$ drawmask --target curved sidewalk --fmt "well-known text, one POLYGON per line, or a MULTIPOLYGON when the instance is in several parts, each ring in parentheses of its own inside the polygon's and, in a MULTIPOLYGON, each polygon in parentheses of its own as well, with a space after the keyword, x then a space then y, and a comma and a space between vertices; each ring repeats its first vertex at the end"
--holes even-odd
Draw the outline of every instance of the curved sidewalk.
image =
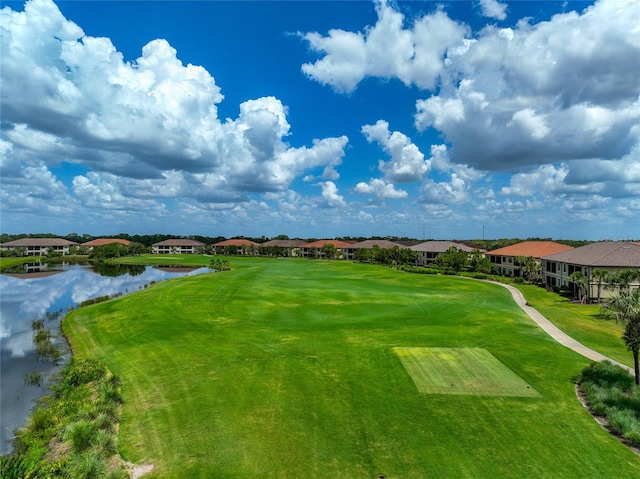
POLYGON ((536 310, 532 307, 528 305, 522 293, 516 288, 510 285, 493 281, 486 281, 504 287, 510 291, 514 300, 527 314, 531 319, 556 341, 568 348, 569 348, 587 358, 596 361, 600 361, 607 360, 625 369, 633 375, 634 369, 611 359, 596 351, 580 343, 562 331, 536 310))

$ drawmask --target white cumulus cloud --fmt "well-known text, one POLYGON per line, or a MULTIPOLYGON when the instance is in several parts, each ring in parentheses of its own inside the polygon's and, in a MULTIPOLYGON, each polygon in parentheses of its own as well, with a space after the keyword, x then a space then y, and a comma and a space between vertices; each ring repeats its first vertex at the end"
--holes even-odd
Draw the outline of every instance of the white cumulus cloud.
POLYGON ((375 142, 379 144, 386 153, 390 155, 391 159, 389 162, 379 161, 379 169, 387 178, 393 182, 409 182, 420 181, 430 168, 429 162, 424 160, 424 155, 408 136, 398 131, 391 132, 389 129, 389 123, 383 120, 379 120, 375 125, 364 125, 361 130, 368 142, 375 142))
POLYGON ((346 136, 316 139, 311 146, 293 146, 287 141, 291 135, 287 109, 278 98, 270 96, 248 100, 239 105, 240 113, 236 119, 220 120, 217 106, 225 99, 213 76, 204 67, 181 62, 175 49, 166 40, 156 39, 143 46, 140 57, 128 62, 109 38, 87 36, 78 25, 66 19, 51 0, 28 0, 22 13, 5 6, 0 12, 2 85, 0 96, 3 119, 2 144, 8 158, 1 163, 3 173, 20 177, 20 167, 42 163, 52 167, 69 161, 96 174, 75 178, 74 192, 87 201, 107 200, 105 205, 114 205, 129 197, 133 206, 153 195, 170 198, 183 196, 211 202, 247 201, 251 193, 286 190, 295 177, 316 168, 324 179, 336 179, 348 140, 346 136))
POLYGON ((482 13, 485 17, 493 18, 499 20, 505 20, 507 16, 506 12, 507 8, 507 5, 499 2, 498 0, 480 0, 480 4, 482 13))
POLYGON ((463 39, 467 31, 466 27, 455 22, 440 10, 417 19, 409 28, 405 28, 405 17, 384 0, 375 0, 378 19, 375 25, 367 28, 362 32, 351 32, 335 29, 330 30, 326 38, 317 32, 303 33, 303 38, 308 41, 311 48, 324 56, 314 63, 307 63, 302 66, 302 71, 310 78, 323 84, 332 86, 337 92, 346 93, 353 91, 361 80, 368 76, 386 79, 398 78, 406 85, 414 84, 421 88, 432 89, 444 68, 444 59, 449 49, 459 44, 463 39))
POLYGON ((374 196, 377 199, 399 199, 406 198, 409 194, 403 190, 397 190, 393 184, 388 182, 383 179, 375 179, 371 179, 368 183, 364 182, 360 182, 355 186, 354 191, 356 193, 370 195, 374 196))

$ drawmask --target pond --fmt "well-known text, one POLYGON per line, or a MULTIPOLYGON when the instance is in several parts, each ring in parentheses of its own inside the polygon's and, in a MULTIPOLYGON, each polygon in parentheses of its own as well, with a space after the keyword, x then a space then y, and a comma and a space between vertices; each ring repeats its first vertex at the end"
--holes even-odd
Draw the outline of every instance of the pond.
POLYGON ((0 275, 0 376, 1 380, 0 397, 0 455, 11 453, 11 441, 15 429, 22 426, 38 399, 49 392, 50 379, 62 368, 70 356, 66 342, 60 333, 60 321, 66 312, 86 301, 101 297, 113 297, 134 292, 149 286, 155 282, 188 275, 194 275, 214 271, 209 268, 187 268, 113 265, 91 266, 76 264, 62 264, 30 263, 0 275), (54 348, 56 360, 52 360, 52 355, 44 355, 40 339, 50 336, 49 347, 54 348))

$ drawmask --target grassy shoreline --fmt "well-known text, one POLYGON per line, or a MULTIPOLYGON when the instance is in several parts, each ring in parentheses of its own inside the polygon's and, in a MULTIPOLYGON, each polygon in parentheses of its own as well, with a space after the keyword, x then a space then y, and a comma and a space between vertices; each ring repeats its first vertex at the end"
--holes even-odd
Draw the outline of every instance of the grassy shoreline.
POLYGON ((639 460, 600 429, 576 400, 572 382, 588 361, 555 343, 536 327, 499 287, 450 277, 411 275, 382 267, 341 262, 232 258, 233 271, 164 282, 132 296, 74 311, 63 323, 77 357, 98 357, 122 379, 124 403, 120 445, 124 458, 140 463, 155 462, 154 477, 216 476, 275 477, 372 477, 380 472, 390 477, 626 477, 640 475, 639 460), (540 392, 542 398, 513 398, 474 396, 446 397, 419 393, 391 348, 401 346, 482 347, 540 392))

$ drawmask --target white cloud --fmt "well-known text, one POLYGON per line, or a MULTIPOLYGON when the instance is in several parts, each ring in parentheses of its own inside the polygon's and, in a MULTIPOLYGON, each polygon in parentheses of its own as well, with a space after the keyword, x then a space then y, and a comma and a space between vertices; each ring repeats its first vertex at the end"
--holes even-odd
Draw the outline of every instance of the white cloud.
POLYGON ((507 5, 501 3, 497 0, 480 0, 481 9, 483 16, 500 20, 505 20, 507 16, 506 12, 507 8, 507 5))
POLYGON ((361 210, 361 211, 358 212, 357 217, 360 221, 367 222, 372 222, 374 218, 373 217, 370 213, 365 212, 361 210))
POLYGON ((33 212, 39 215, 51 215, 68 216, 78 211, 79 204, 71 197, 67 188, 44 164, 40 163, 36 165, 22 168, 17 176, 2 177, 2 188, 0 188, 0 195, 3 211, 12 213, 33 212))
POLYGON ((548 21, 532 24, 522 20, 514 29, 485 28, 466 48, 450 52, 447 72, 449 76, 438 95, 417 101, 415 121, 418 129, 436 128, 452 146, 451 157, 453 161, 488 170, 512 169, 520 166, 592 158, 615 160, 627 154, 640 142, 640 130, 637 126, 640 121, 640 63, 628 59, 640 57, 640 9, 634 1, 601 0, 581 14, 574 12, 556 15, 548 21))
MULTIPOLYGON (((591 158, 617 161, 640 144, 640 63, 628 60, 640 57, 640 10, 636 0, 600 0, 580 13, 573 11, 555 15, 550 20, 533 24, 524 18, 513 28, 486 27, 471 38, 467 26, 453 21, 441 10, 409 20, 396 8, 383 1, 376 2, 377 22, 358 33, 331 30, 326 38, 316 33, 305 36, 312 47, 323 55, 317 62, 302 66, 309 77, 343 92, 352 91, 364 77, 394 78, 438 93, 416 102, 415 124, 419 130, 436 129, 449 145, 452 163, 492 171, 591 158), (341 69, 349 69, 348 81, 342 81, 341 69)), ((484 15, 502 20, 506 15, 506 4, 494 0, 484 1, 480 5, 484 15)))
POLYGON ((454 173, 450 177, 450 182, 435 182, 432 178, 427 178, 421 186, 421 194, 420 201, 424 203, 430 203, 452 205, 461 205, 469 200, 468 191, 468 184, 454 173))
POLYGON ((73 180, 73 190, 77 199, 82 202, 83 206, 95 210, 107 210, 111 214, 117 214, 127 216, 134 214, 136 212, 143 212, 147 215, 158 217, 165 214, 165 205, 153 199, 146 199, 134 198, 130 196, 124 196, 117 182, 118 178, 111 175, 103 175, 93 172, 89 172, 86 176, 82 175, 76 176, 73 180))
POLYGON ((303 38, 309 42, 311 48, 324 56, 314 63, 307 63, 302 66, 302 71, 312 79, 326 85, 332 86, 337 92, 346 93, 353 91, 364 78, 369 76, 387 79, 398 78, 406 85, 414 84, 421 88, 432 89, 444 68, 444 58, 448 50, 461 42, 468 29, 452 20, 440 10, 416 20, 409 29, 404 28, 405 19, 403 15, 388 4, 386 0, 376 0, 377 22, 373 27, 369 27, 363 32, 349 32, 333 29, 324 37, 315 32, 303 34, 303 38))
POLYGON ((554 165, 543 165, 530 172, 516 174, 511 177, 509 186, 505 186, 500 190, 500 194, 511 196, 528 197, 543 195, 549 195, 555 193, 569 192, 570 188, 565 185, 564 181, 569 171, 568 165, 562 164, 556 168, 554 165))
POLYGON ((66 19, 51 0, 29 0, 23 13, 4 7, 0 15, 0 24, 3 29, 0 65, 2 75, 3 149, 12 156, 2 163, 3 173, 18 175, 21 165, 42 161, 53 167, 65 160, 88 169, 123 178, 100 181, 98 176, 77 179, 75 187, 83 199, 96 201, 117 198, 118 205, 126 196, 140 199, 154 195, 169 198, 184 195, 211 202, 247 201, 250 193, 284 190, 299 174, 317 168, 322 178, 335 180, 340 177, 336 167, 341 164, 348 137, 315 139, 312 146, 294 147, 285 140, 291 135, 286 108, 279 99, 270 96, 246 101, 241 104, 239 118, 220 121, 217 106, 224 98, 212 75, 203 67, 180 62, 175 49, 164 39, 153 40, 143 47, 141 56, 132 62, 127 61, 108 38, 96 38, 85 35, 81 28, 66 19), (107 185, 116 183, 118 189, 112 192, 107 185), (122 197, 113 196, 117 190, 122 197))
POLYGON ((403 190, 396 190, 393 184, 388 182, 383 179, 371 179, 368 183, 364 182, 360 182, 354 187, 354 193, 371 195, 378 200, 383 199, 399 199, 406 198, 409 194, 403 190))
POLYGON ((390 162, 379 161, 379 170, 392 182, 409 182, 420 181, 430 168, 429 162, 424 160, 424 155, 415 144, 408 137, 399 131, 389 132, 389 123, 383 120, 379 120, 375 125, 364 125, 361 130, 369 142, 377 142, 391 158, 390 162))
POLYGON ((343 196, 339 194, 336 184, 331 181, 327 181, 319 183, 322 189, 321 197, 318 202, 319 206, 326 208, 332 208, 345 207, 346 203, 343 196))

